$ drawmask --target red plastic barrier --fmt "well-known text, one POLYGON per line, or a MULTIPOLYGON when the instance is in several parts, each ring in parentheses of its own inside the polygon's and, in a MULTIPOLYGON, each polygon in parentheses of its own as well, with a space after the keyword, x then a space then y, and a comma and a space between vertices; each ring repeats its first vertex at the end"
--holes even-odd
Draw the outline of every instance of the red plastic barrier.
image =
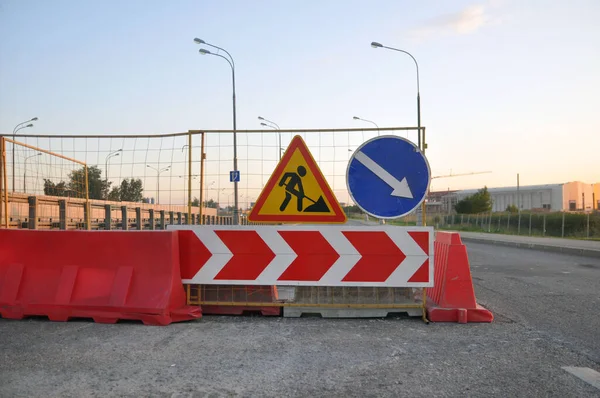
POLYGON ((167 325, 173 322, 195 319, 201 317, 200 308, 186 306, 186 298, 180 275, 178 234, 174 232, 152 231, 111 232, 97 231, 36 231, 0 230, 0 315, 5 318, 20 319, 26 316, 46 316, 53 321, 67 321, 71 318, 91 318, 100 323, 115 323, 120 319, 140 320, 146 325, 167 325))
POLYGON ((428 302, 427 306, 428 318, 435 322, 457 322, 461 323, 474 322, 493 322, 493 314, 476 303, 466 246, 462 242, 459 233, 437 232, 434 245, 435 255, 434 276, 435 286, 427 289, 428 302))

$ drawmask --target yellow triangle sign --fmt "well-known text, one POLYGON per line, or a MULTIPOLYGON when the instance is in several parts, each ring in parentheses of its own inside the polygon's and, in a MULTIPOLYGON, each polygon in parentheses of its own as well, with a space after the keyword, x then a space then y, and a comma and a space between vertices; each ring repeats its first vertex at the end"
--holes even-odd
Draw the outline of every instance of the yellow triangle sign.
POLYGON ((305 143, 300 136, 294 136, 288 148, 262 191, 248 217, 250 222, 296 223, 345 223, 347 220, 346 216, 305 143))

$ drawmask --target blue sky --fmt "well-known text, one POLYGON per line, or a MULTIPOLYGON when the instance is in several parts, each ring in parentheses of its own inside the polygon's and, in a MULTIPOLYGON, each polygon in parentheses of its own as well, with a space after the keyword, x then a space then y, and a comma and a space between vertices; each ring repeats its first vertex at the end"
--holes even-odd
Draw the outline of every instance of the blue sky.
POLYGON ((277 122, 283 128, 343 128, 367 126, 351 119, 355 115, 389 126, 416 126, 416 95, 415 66, 405 54, 370 47, 371 40, 409 51, 418 59, 421 74, 422 124, 427 127, 429 161, 434 175, 490 170, 491 174, 433 180, 432 189, 453 189, 513 185, 519 172, 522 185, 573 181, 600 182, 600 28, 600 2, 596 1, 402 1, 148 1, 0 0, 0 132, 10 133, 16 124, 37 115, 40 119, 28 133, 51 134, 134 134, 179 132, 191 129, 231 129, 231 72, 223 60, 199 54, 194 36, 228 49, 236 61, 238 129, 259 129, 258 114, 277 122))

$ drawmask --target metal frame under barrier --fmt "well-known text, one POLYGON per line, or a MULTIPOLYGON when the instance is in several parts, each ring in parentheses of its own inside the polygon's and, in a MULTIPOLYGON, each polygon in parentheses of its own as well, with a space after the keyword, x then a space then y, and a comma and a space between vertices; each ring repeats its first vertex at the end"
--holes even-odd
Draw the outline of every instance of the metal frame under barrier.
POLYGON ((300 287, 290 286, 245 286, 223 285, 196 285, 186 284, 185 287, 188 305, 209 306, 275 307, 304 307, 350 309, 421 309, 423 322, 428 323, 426 309, 427 296, 425 288, 387 287, 327 287, 305 286, 300 287))

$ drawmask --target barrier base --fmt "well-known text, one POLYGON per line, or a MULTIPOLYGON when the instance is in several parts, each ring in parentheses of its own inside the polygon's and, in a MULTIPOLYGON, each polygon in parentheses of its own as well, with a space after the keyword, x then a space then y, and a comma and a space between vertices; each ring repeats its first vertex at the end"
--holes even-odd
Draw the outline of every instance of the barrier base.
POLYGON ((165 326, 174 322, 178 322, 197 319, 201 318, 202 314, 201 307, 187 306, 174 310, 169 313, 158 314, 154 314, 143 309, 133 312, 116 312, 112 310, 77 309, 45 306, 43 310, 36 310, 32 308, 21 309, 11 308, 0 308, 0 317, 6 319, 20 320, 28 317, 37 316, 46 316, 50 321, 59 322, 66 322, 72 319, 93 319, 94 322, 105 324, 115 324, 120 320, 140 320, 144 325, 155 326, 165 326))
POLYGON ((281 307, 271 306, 229 306, 207 305, 202 305, 202 313, 206 315, 242 315, 245 313, 259 313, 264 316, 281 316, 281 307))
POLYGON ((409 317, 421 317, 423 313, 422 309, 416 308, 335 308, 313 307, 309 306, 303 307, 292 306, 294 307, 284 307, 283 316, 287 318, 298 318, 303 316, 318 315, 322 318, 385 318, 392 314, 405 314, 409 317))
POLYGON ((441 308, 431 302, 427 302, 427 315, 429 320, 433 322, 447 322, 470 323, 488 323, 492 322, 494 318, 492 313, 485 308, 477 304, 475 308, 441 308))

